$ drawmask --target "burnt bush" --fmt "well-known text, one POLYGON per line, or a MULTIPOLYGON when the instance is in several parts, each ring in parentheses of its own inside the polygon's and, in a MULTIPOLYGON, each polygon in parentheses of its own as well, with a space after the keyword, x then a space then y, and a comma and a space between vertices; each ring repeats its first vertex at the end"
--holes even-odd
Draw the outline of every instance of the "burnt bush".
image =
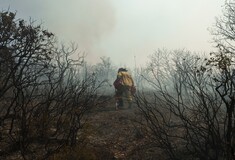
POLYGON ((88 111, 97 104, 99 97, 97 93, 103 82, 97 81, 97 75, 87 72, 85 77, 83 70, 84 57, 77 53, 77 48, 73 43, 68 48, 65 45, 59 46, 53 33, 43 29, 41 25, 36 25, 33 21, 27 22, 20 19, 16 19, 16 13, 8 12, 0 12, 0 147, 0 157, 6 159, 12 156, 17 155, 24 159, 34 159, 32 158, 46 159, 65 146, 75 146, 79 144, 79 140, 77 137, 78 132, 83 128, 88 111), (76 61, 72 56, 75 54, 78 54, 76 61))

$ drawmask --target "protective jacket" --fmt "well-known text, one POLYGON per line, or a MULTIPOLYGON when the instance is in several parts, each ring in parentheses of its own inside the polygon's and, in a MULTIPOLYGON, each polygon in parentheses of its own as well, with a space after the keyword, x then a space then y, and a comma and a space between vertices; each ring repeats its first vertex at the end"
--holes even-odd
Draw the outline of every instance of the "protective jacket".
POLYGON ((121 82, 123 86, 131 87, 134 86, 134 82, 130 74, 127 73, 129 72, 124 71, 120 71, 119 73, 118 71, 117 78, 117 79, 121 79, 121 82))

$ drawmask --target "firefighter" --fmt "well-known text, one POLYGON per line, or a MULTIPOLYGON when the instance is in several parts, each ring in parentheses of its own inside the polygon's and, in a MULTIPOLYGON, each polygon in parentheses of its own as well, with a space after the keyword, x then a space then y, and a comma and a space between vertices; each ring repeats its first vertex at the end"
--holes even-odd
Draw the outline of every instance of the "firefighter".
POLYGON ((115 93, 116 105, 116 109, 118 109, 124 106, 124 104, 123 99, 125 98, 127 100, 128 104, 128 108, 131 108, 133 99, 133 95, 135 91, 134 81, 133 80, 131 76, 125 68, 119 68, 118 70, 117 77, 113 84, 115 88, 115 93))

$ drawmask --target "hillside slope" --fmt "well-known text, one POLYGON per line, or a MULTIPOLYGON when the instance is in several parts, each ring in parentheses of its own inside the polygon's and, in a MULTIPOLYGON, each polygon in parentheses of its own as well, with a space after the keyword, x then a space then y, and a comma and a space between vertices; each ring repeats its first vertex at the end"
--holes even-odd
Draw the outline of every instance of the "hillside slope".
MULTIPOLYGON (((134 105, 130 109, 126 107, 118 110, 115 109, 114 103, 109 103, 108 105, 97 110, 91 113, 87 122, 88 128, 91 128, 88 136, 89 142, 92 146, 96 146, 98 148, 102 148, 109 151, 113 155, 112 159, 155 159, 152 153, 153 151, 145 149, 145 145, 149 144, 147 138, 141 130, 141 129, 136 122, 136 119, 138 122, 140 115, 138 112, 138 108, 134 105)), ((162 159, 159 154, 158 159, 162 159)))

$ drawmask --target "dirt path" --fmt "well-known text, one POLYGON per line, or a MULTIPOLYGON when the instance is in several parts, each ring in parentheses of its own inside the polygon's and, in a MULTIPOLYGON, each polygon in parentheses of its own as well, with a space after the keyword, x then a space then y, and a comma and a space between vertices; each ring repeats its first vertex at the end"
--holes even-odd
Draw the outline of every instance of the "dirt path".
POLYGON ((136 127, 136 125, 134 122, 136 115, 137 110, 135 106, 134 105, 131 109, 123 108, 124 109, 115 110, 115 107, 106 107, 104 110, 95 112, 92 113, 89 120, 89 125, 90 123, 91 127, 95 132, 93 132, 89 135, 89 139, 92 144, 93 142, 93 145, 104 146, 114 154, 115 159, 125 159, 135 152, 138 147, 142 142, 143 144, 144 139, 139 131, 136 127))

